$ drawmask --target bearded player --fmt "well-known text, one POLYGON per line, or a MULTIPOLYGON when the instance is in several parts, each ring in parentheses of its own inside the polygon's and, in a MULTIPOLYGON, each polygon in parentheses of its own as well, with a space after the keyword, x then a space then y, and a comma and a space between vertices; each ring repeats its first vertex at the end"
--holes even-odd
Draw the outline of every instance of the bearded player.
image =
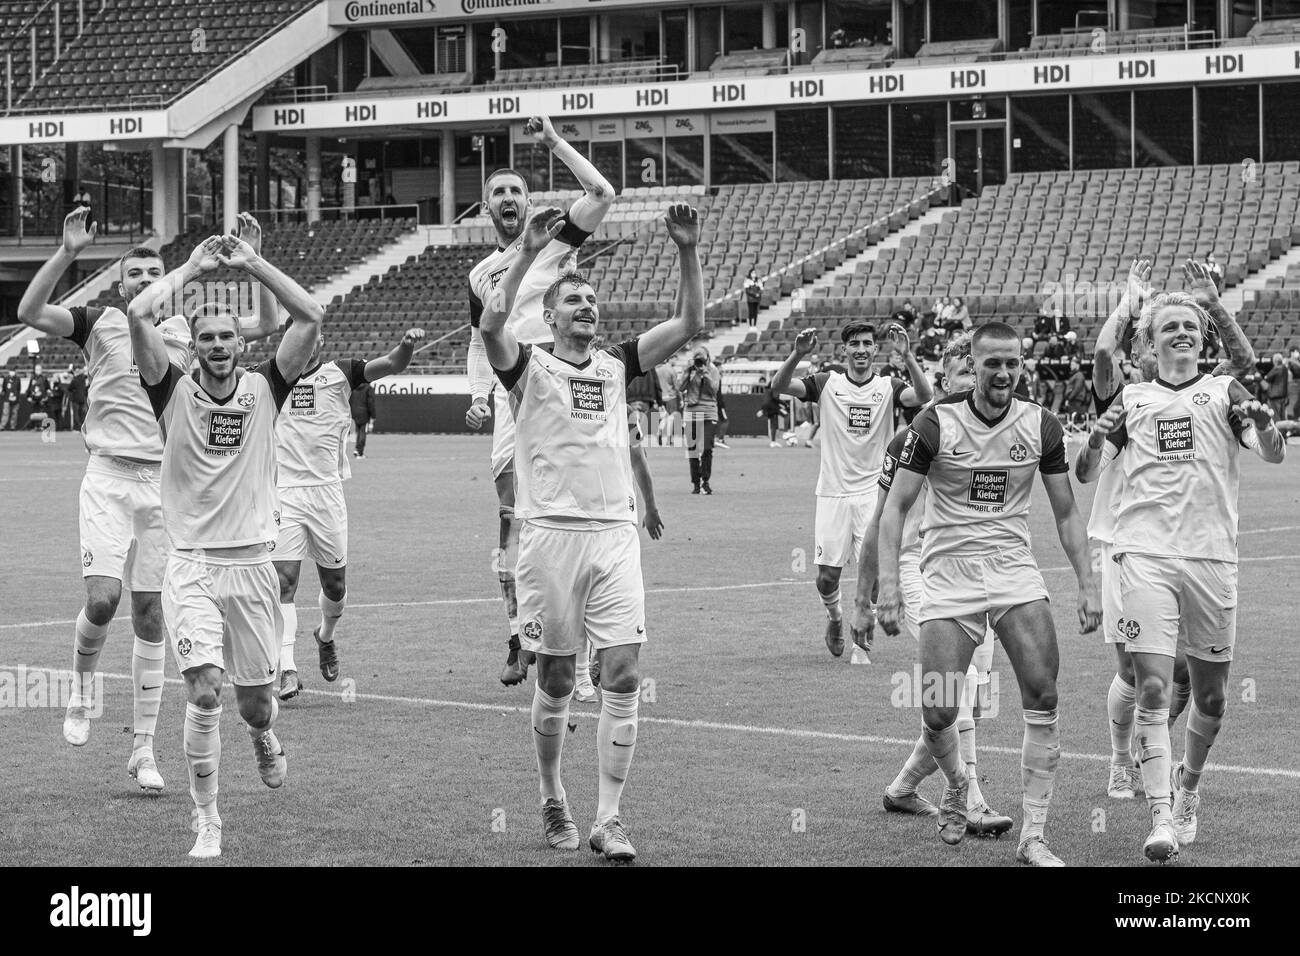
POLYGON ((991 622, 1018 678, 1025 724, 1022 752, 1023 824, 1015 859, 1032 866, 1064 866, 1048 847, 1044 832, 1060 750, 1056 685, 1058 654, 1049 597, 1030 545, 1028 514, 1035 473, 1041 472, 1063 548, 1075 572, 1079 590, 1079 620, 1085 631, 1095 629, 1100 621, 1099 596, 1089 560, 1083 522, 1074 504, 1061 422, 1046 409, 1013 397, 1022 364, 1020 339, 1015 329, 994 321, 977 328, 971 340, 976 389, 951 396, 916 417, 898 457, 898 468, 881 517, 878 620, 888 635, 900 632, 904 602, 900 584, 900 550, 905 519, 928 477, 922 524, 921 672, 939 677, 945 692, 939 702, 927 695, 922 707, 926 747, 947 780, 939 815, 939 836, 944 843, 958 844, 967 832, 968 780, 960 752, 956 716, 969 665, 991 622))
MULTIPOLYGON (((988 686, 996 634, 987 627, 966 674, 957 713, 958 746, 969 783, 966 812, 968 833, 981 837, 1001 835, 1015 824, 1010 817, 993 812, 981 790, 977 769, 976 720, 979 715, 979 688, 988 686)), ((908 430, 906 426, 897 430, 886 452, 879 481, 879 500, 860 549, 859 572, 856 600, 857 620, 851 627, 854 643, 865 651, 870 649, 875 617, 870 600, 877 581, 879 561, 879 523, 908 430)), ((938 769, 922 735, 894 781, 886 787, 882 802, 887 812, 937 817, 938 809, 916 790, 921 782, 938 769)), ((907 513, 900 554, 900 584, 904 600, 903 625, 909 636, 919 641, 919 621, 923 584, 920 568, 921 542, 921 508, 915 506, 907 513)), ((951 338, 941 355, 943 384, 934 401, 939 402, 951 394, 971 391, 975 384, 968 333, 951 338)))
POLYGON ((280 504, 274 564, 280 584, 280 610, 283 626, 280 649, 280 700, 296 698, 303 688, 293 656, 297 627, 297 610, 294 604, 303 557, 314 561, 321 588, 318 601, 321 618, 313 632, 321 676, 329 683, 337 680, 341 671, 335 643, 335 629, 345 609, 348 540, 347 507, 341 483, 352 476, 346 452, 352 392, 365 384, 405 371, 425 330, 412 327, 387 355, 367 361, 363 359, 320 361, 325 337, 321 332, 304 371, 277 420, 278 490, 280 504))
MULTIPOLYGON (((506 607, 510 635, 507 661, 499 679, 508 686, 523 682, 533 658, 531 652, 520 650, 515 579, 519 529, 514 516, 515 487, 513 422, 505 389, 493 389, 494 376, 479 329, 483 306, 521 252, 521 234, 530 210, 529 191, 525 178, 513 169, 498 169, 489 175, 483 186, 483 206, 487 209, 498 235, 498 248, 473 268, 468 279, 471 339, 467 355, 471 402, 465 422, 476 431, 491 416, 494 420, 491 466, 499 503, 499 546, 492 556, 506 607), (489 392, 495 393, 495 409, 489 409, 489 392)), ((598 226, 614 199, 614 188, 577 149, 559 137, 548 117, 532 117, 525 126, 525 132, 547 147, 570 171, 585 190, 564 215, 558 232, 538 255, 520 285, 507 321, 512 335, 521 344, 543 344, 552 341, 552 332, 542 317, 541 298, 585 240, 598 226)))
POLYGON ((1116 625, 1125 638, 1138 692, 1133 728, 1153 827, 1142 848, 1147 860, 1164 863, 1177 859, 1180 847, 1194 842, 1198 832, 1199 784, 1226 711, 1226 689, 1236 636, 1239 458, 1242 447, 1253 448, 1264 461, 1276 464, 1285 458, 1285 442, 1273 424, 1271 411, 1233 377, 1200 373, 1197 362, 1211 321, 1206 312, 1188 293, 1161 293, 1142 308, 1137 330, 1140 345, 1154 351, 1158 372, 1154 381, 1127 385, 1101 420, 1109 434, 1101 451, 1087 445, 1079 470, 1086 474, 1107 466, 1123 469, 1112 556, 1118 566, 1119 616, 1116 625), (1182 633, 1191 688, 1183 761, 1171 772, 1169 713, 1174 664, 1182 633))
POLYGON ((792 352, 773 378, 772 392, 817 404, 822 428, 820 470, 816 489, 815 558, 818 569, 816 586, 828 618, 824 638, 829 652, 838 658, 844 652, 840 583, 843 566, 861 550, 864 533, 876 508, 878 483, 885 451, 893 432, 898 409, 923 405, 933 397, 929 381, 910 350, 907 334, 900 325, 890 325, 888 332, 891 341, 904 357, 914 385, 910 386, 900 379, 875 375, 873 366, 878 349, 873 325, 856 320, 843 327, 840 336, 846 351, 847 369, 814 373, 793 382, 795 368, 818 346, 816 329, 804 329, 796 338, 792 352))
POLYGON ((163 522, 172 547, 165 574, 164 616, 187 696, 184 743, 194 804, 192 827, 198 835, 190 856, 209 859, 221 855, 222 821, 217 808, 222 683, 229 675, 240 714, 248 729, 262 781, 270 788, 282 787, 288 769, 285 753, 273 729, 279 707, 273 691, 280 632, 277 576, 270 557, 277 531, 275 420, 318 343, 324 309, 303 289, 234 236, 205 239, 197 268, 206 272, 221 263, 240 270, 264 284, 293 318, 271 359, 251 371, 238 367, 245 346, 237 320, 220 304, 201 306, 189 317, 198 367, 191 375, 168 363, 163 336, 153 325, 152 311, 178 289, 183 273, 174 271, 132 302, 128 310, 132 344, 164 444, 161 478, 163 522))
POLYGON ((483 315, 482 329, 491 364, 509 393, 520 460, 530 464, 518 472, 519 511, 523 522, 519 546, 519 605, 526 647, 537 654, 538 672, 532 708, 533 738, 537 753, 545 837, 553 849, 576 850, 581 843, 560 778, 560 763, 576 662, 590 640, 600 658, 602 700, 597 735, 600 796, 588 846, 609 860, 627 862, 637 857, 620 816, 620 799, 635 748, 640 694, 639 647, 647 641, 634 483, 628 445, 626 384, 677 351, 704 328, 703 282, 698 254, 699 218, 691 206, 675 205, 664 216, 669 235, 678 248, 683 290, 680 312, 637 337, 606 349, 591 349, 600 317, 595 292, 582 276, 570 273, 558 278, 543 295, 545 321, 554 328, 554 346, 542 347, 517 342, 506 322, 516 292, 535 258, 564 225, 557 210, 543 210, 530 219, 520 253, 483 315))
MULTIPOLYGON (((90 715, 96 711, 94 679, 98 661, 124 590, 130 591, 134 642, 131 661, 133 696, 133 742, 127 770, 144 791, 158 793, 165 787, 152 748, 162 694, 165 632, 160 595, 167 549, 161 509, 159 468, 164 453, 156 422, 145 404, 131 343, 127 316, 117 307, 66 307, 49 303, 60 277, 95 237, 98 223, 87 225, 90 210, 82 207, 66 216, 62 244, 37 273, 19 303, 18 318, 33 329, 72 340, 83 350, 90 381, 87 416, 81 430, 89 456, 79 498, 81 560, 86 599, 75 624, 72 692, 62 730, 68 743, 82 747, 90 737, 90 715)), ((118 292, 125 306, 165 273, 160 254, 144 246, 129 250, 121 261, 118 292)), ((187 369, 190 362, 190 331, 183 315, 160 319, 157 327, 170 363, 187 369)), ((246 340, 261 339, 275 330, 275 310, 263 292, 256 321, 239 320, 246 340)), ((237 230, 254 247, 260 246, 261 230, 255 218, 242 213, 237 230)), ((199 276, 200 248, 181 269, 181 285, 199 276)))

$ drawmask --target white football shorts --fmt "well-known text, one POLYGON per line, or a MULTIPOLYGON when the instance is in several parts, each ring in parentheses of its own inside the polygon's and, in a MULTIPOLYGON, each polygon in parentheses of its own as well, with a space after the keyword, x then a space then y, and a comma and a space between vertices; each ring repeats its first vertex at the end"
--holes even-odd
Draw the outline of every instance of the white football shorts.
POLYGON ((592 531, 589 525, 572 529, 561 529, 525 521, 520 531, 516 584, 521 648, 554 656, 575 655, 590 641, 594 649, 647 642, 639 534, 635 523, 620 522, 592 531))
POLYGON ((273 682, 278 665, 282 624, 279 602, 280 588, 269 550, 263 546, 246 549, 247 557, 213 557, 212 552, 173 550, 167 563, 166 584, 162 595, 164 615, 178 669, 182 672, 204 665, 214 665, 226 671, 234 685, 257 686, 273 682))
POLYGON ((280 507, 278 523, 279 532, 272 556, 277 561, 311 560, 323 568, 341 568, 347 564, 348 536, 347 508, 341 481, 329 484, 278 489, 280 507))
POLYGON ((815 563, 822 566, 842 568, 859 556, 864 536, 876 508, 879 487, 873 483, 872 490, 856 495, 839 497, 817 496, 815 523, 815 563))
POLYGON ((922 568, 923 585, 923 601, 919 618, 921 622, 937 619, 953 620, 963 628, 972 641, 983 645, 989 625, 995 626, 1005 613, 1015 607, 1050 598, 1030 547, 1021 546, 982 554, 938 554, 925 561, 922 568))
POLYGON ((116 457, 90 455, 80 489, 79 516, 82 576, 104 576, 120 580, 124 589, 135 592, 157 592, 162 590, 164 571, 170 546, 163 524, 159 465, 139 463, 116 457))
POLYGON ((1188 656, 1211 662, 1232 661, 1236 630, 1238 565, 1234 562, 1122 553, 1115 556, 1121 607, 1114 628, 1124 640, 1130 653, 1149 653, 1175 657, 1182 637, 1188 656))

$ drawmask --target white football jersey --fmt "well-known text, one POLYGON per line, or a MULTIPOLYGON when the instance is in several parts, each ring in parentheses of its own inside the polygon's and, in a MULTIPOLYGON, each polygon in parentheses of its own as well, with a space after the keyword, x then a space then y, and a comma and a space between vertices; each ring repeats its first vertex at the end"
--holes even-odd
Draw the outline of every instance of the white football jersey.
POLYGON ((199 384, 199 371, 187 375, 173 365, 159 384, 145 387, 163 435, 164 449, 161 471, 161 491, 164 527, 175 549, 228 548, 274 542, 278 536, 279 502, 276 485, 275 421, 290 390, 272 359, 253 370, 237 369, 234 391, 222 402, 211 397, 199 384))
POLYGON ((365 360, 354 360, 326 362, 304 373, 292 389, 277 421, 276 430, 279 469, 278 484, 280 488, 315 486, 335 483, 350 477, 350 466, 346 453, 346 440, 351 422, 350 399, 353 390, 365 382, 365 360))
POLYGON ((865 382, 856 382, 843 372, 831 371, 808 376, 803 379, 806 401, 817 401, 820 412, 821 461, 816 495, 836 497, 859 495, 870 491, 879 479, 885 451, 895 431, 895 411, 899 406, 898 397, 908 386, 898 379, 871 374, 865 382))
MULTIPOLYGON (((132 350, 128 317, 118 308, 77 307, 71 310, 75 330, 67 337, 81 348, 86 358, 88 382, 88 401, 86 417, 81 430, 86 447, 91 454, 123 457, 141 461, 158 462, 163 458, 163 444, 156 420, 147 403, 132 350)), ((170 362, 186 371, 191 361, 191 335, 187 320, 179 315, 164 320, 157 326, 163 337, 170 362)))
POLYGON ((1240 441, 1230 418, 1232 377, 1201 375, 1177 387, 1160 380, 1126 385, 1121 395, 1126 415, 1124 425, 1107 440, 1123 454, 1107 468, 1119 466, 1123 476, 1113 544, 1114 554, 1130 553, 1237 562, 1239 467, 1240 441))
MULTIPOLYGON (((908 511, 905 517, 900 546, 900 557, 914 552, 919 558, 921 546, 920 530, 925 506, 925 499, 928 494, 928 481, 923 483, 921 494, 908 511)), ((887 493, 892 486, 897 467, 898 457, 901 453, 905 442, 907 430, 897 432, 890 442, 884 457, 878 485, 881 492, 887 493)))
POLYGON ((1014 398, 997 420, 986 420, 974 405, 971 391, 948 397, 924 410, 910 427, 898 458, 898 467, 927 476, 929 486, 921 528, 923 563, 937 554, 982 554, 1031 545, 1028 517, 1033 484, 1037 474, 1065 474, 1069 471, 1061 422, 1046 408, 1014 398))
MULTIPOLYGON (((549 287, 562 273, 576 268, 576 250, 590 234, 573 225, 566 217, 562 230, 539 254, 521 282, 506 326, 520 344, 533 344, 553 341, 553 333, 543 318, 542 298, 549 287)), ((522 249, 522 237, 505 248, 499 248, 475 265, 469 274, 469 301, 471 326, 478 328, 486 303, 522 249)))
MULTIPOLYGON (((1086 532, 1090 538, 1108 544, 1113 543, 1116 516, 1119 506, 1123 477, 1122 468, 1117 461, 1102 470, 1096 482, 1095 492, 1086 532)), ((1112 402, 1117 401, 1120 394, 1117 390, 1110 400, 1103 403, 1094 396, 1094 404, 1098 415, 1103 414, 1112 402)), ((1122 457, 1122 451, 1117 454, 1122 457)))
POLYGON ((523 345, 514 368, 496 373, 508 393, 515 424, 516 515, 522 519, 566 518, 610 522, 637 522, 636 501, 630 458, 626 383, 641 374, 635 339, 610 348, 595 350, 583 366, 574 366, 541 346, 523 345))

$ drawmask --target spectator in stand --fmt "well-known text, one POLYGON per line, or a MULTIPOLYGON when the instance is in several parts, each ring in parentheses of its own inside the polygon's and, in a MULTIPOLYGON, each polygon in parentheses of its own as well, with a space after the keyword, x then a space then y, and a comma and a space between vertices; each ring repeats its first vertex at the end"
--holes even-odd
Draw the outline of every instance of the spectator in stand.
POLYGON ((351 416, 356 430, 354 457, 358 459, 364 459, 368 429, 376 418, 376 406, 372 383, 366 382, 352 391, 350 399, 351 416))
POLYGON ((88 379, 85 366, 81 365, 76 368, 71 380, 68 392, 69 414, 69 429, 74 430, 80 430, 85 420, 88 398, 88 379))
POLYGON ((1272 356, 1272 366, 1268 371, 1265 377, 1267 388, 1267 399, 1275 420, 1281 420, 1285 418, 1286 406, 1290 382, 1290 372, 1282 354, 1278 352, 1272 356))
POLYGON ((677 390, 681 397, 684 434, 693 494, 712 495, 711 480, 714 442, 718 418, 717 396, 721 389, 721 375, 711 363, 707 348, 698 345, 693 354, 691 363, 677 381, 677 390))
POLYGON ((43 373, 42 366, 38 364, 33 366, 33 373, 29 382, 25 396, 29 407, 29 413, 28 428, 32 425, 33 419, 46 414, 45 407, 51 391, 51 385, 48 377, 43 373))
POLYGON ((627 383, 625 395, 629 411, 634 416, 637 431, 642 437, 642 443, 647 442, 650 431, 651 415, 663 405, 662 387, 657 368, 652 368, 627 383))
POLYGON ((962 298, 958 297, 953 300, 950 316, 945 324, 950 334, 956 334, 971 329, 972 321, 969 311, 962 298))
POLYGON ((905 381, 909 387, 912 383, 911 377, 908 371, 905 358, 901 351, 894 348, 890 353, 885 366, 881 371, 884 375, 905 381))
POLYGON ((1038 365, 1038 369, 1041 392, 1041 403, 1055 414, 1059 414, 1064 396, 1063 385, 1068 376, 1065 345, 1057 335, 1053 334, 1049 337, 1038 365))
POLYGON ((1213 250, 1206 253, 1205 263, 1205 267, 1211 274, 1218 292, 1222 292, 1224 285, 1224 273, 1222 268, 1217 261, 1213 250))
POLYGON ((1050 314, 1041 314, 1035 323, 1034 332, 1035 341, 1043 341, 1048 339, 1052 336, 1062 336, 1070 330, 1070 322, 1064 315, 1059 305, 1052 307, 1050 314))
POLYGON ((899 308, 895 310, 891 316, 891 320, 901 325, 910 332, 912 326, 916 321, 918 317, 917 312, 910 299, 907 299, 899 308))
POLYGON ((63 415, 65 398, 68 384, 70 384, 70 373, 57 373, 52 377, 50 391, 46 398, 45 412, 47 416, 53 423, 53 428, 57 430, 64 428, 63 415))
POLYGON ((956 310, 954 300, 945 296, 941 300, 941 306, 937 311, 936 324, 946 330, 950 330, 950 323, 956 310))
POLYGON ((1288 394, 1289 419, 1300 419, 1300 347, 1292 345, 1288 361, 1288 369, 1290 373, 1290 382, 1288 394))
POLYGON ((1081 363, 1078 358, 1070 358, 1069 375, 1064 387, 1064 408, 1067 417, 1066 423, 1069 428, 1081 427, 1087 423, 1090 403, 1089 388, 1082 369, 1081 363))
POLYGON ((1026 360, 1030 359, 1034 357, 1036 347, 1038 343, 1032 336, 1025 336, 1022 340, 1022 358, 1026 360))
POLYGON ((1082 346, 1078 341, 1078 336, 1076 332, 1072 330, 1063 335, 1064 351, 1064 356, 1067 361, 1076 359, 1082 363, 1084 356, 1084 351, 1082 346))
POLYGON ((927 361, 939 361, 946 339, 945 335, 939 328, 931 327, 925 330, 919 338, 916 350, 918 357, 927 361))
POLYGON ((748 310, 748 324, 750 328, 756 328, 758 313, 761 305, 762 287, 756 268, 750 268, 744 283, 744 293, 748 310))
POLYGON ((1022 372, 1013 391, 1014 396, 1026 402, 1031 402, 1035 400, 1036 380, 1036 360, 1032 358, 1025 358, 1022 372))
POLYGON ((17 426, 20 405, 22 397, 22 383, 21 378, 16 370, 10 369, 0 386, 0 430, 15 430, 17 426))

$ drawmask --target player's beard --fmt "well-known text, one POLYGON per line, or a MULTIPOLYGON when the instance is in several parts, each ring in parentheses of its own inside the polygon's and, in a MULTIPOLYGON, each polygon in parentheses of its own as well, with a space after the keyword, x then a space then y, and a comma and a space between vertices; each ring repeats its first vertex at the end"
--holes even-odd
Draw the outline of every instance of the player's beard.
POLYGON ((990 378, 986 385, 981 383, 980 392, 985 401, 993 408, 1002 409, 1009 406, 1013 397, 1017 381, 1015 376, 1008 376, 1005 389, 995 389, 996 378, 990 378))
POLYGON ((198 360, 201 368, 208 377, 216 381, 224 382, 233 376, 238 363, 238 354, 230 352, 224 369, 219 369, 213 365, 210 357, 199 355, 198 360))
POLYGON ((502 212, 502 206, 490 211, 490 215, 498 234, 504 241, 509 242, 518 238, 522 233, 527 211, 525 207, 521 207, 517 204, 511 204, 515 214, 513 221, 508 224, 502 212))

